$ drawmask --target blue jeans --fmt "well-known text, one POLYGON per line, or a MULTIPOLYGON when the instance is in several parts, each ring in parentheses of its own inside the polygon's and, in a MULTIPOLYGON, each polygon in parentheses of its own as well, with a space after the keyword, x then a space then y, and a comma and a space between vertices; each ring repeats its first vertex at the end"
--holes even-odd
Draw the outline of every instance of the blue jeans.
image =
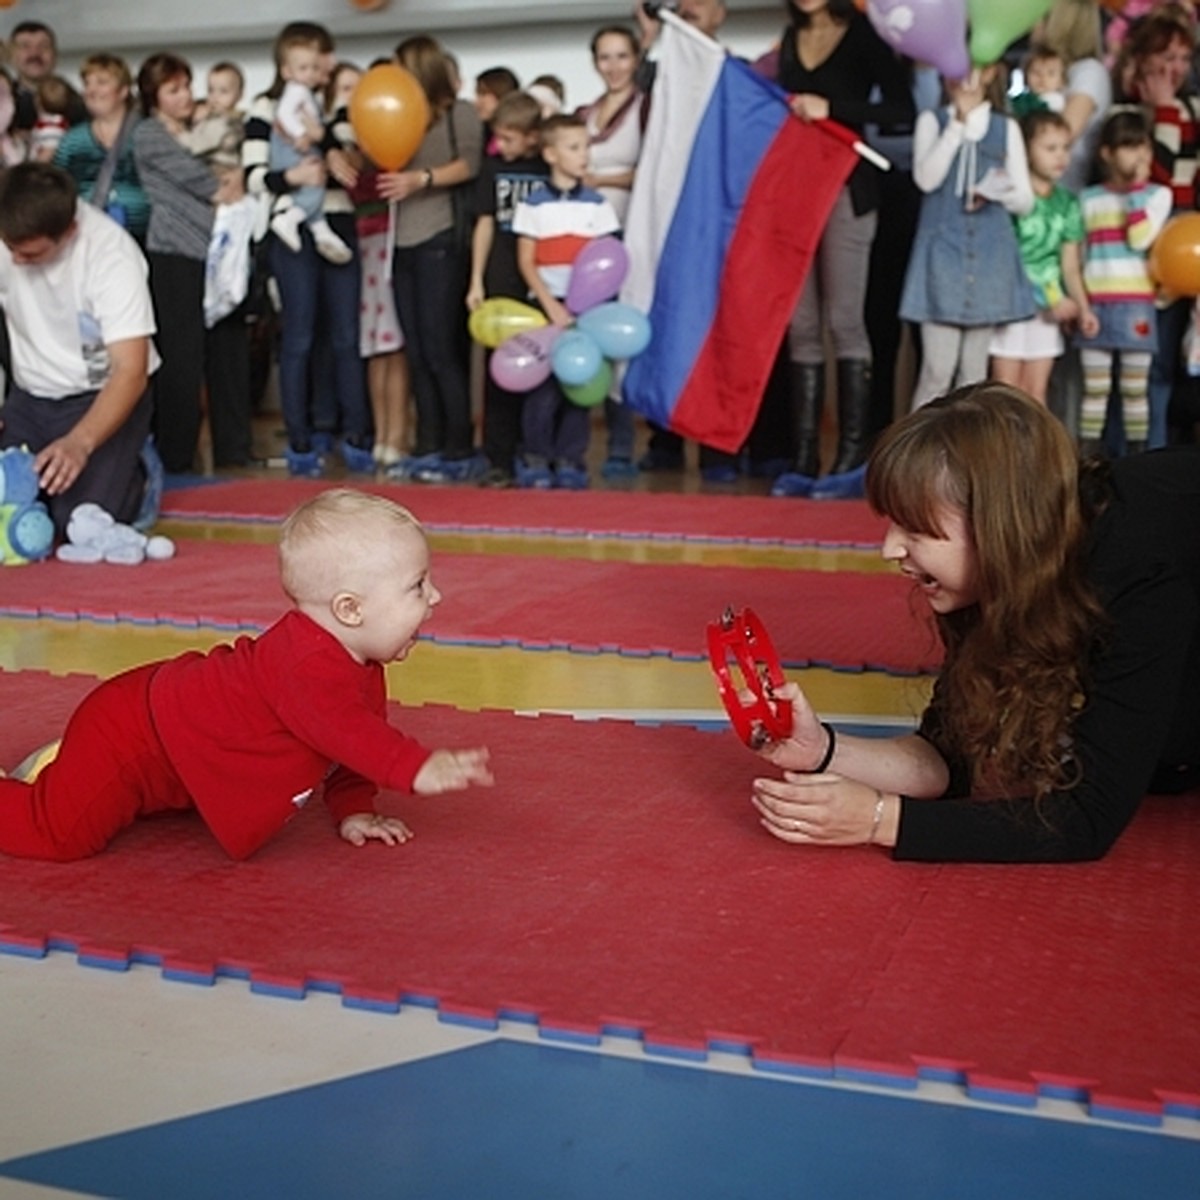
POLYGON ((543 459, 548 463, 585 468, 590 430, 590 409, 578 406, 566 398, 557 380, 553 376, 527 393, 522 411, 523 454, 543 459))
POLYGON ((1149 413, 1148 449, 1162 448, 1168 444, 1168 412, 1182 353, 1182 340, 1190 316, 1192 300, 1180 300, 1156 312, 1156 346, 1151 363, 1148 385, 1149 413))
POLYGON ((310 376, 317 336, 322 336, 332 359, 332 374, 342 434, 354 441, 365 441, 370 435, 370 415, 365 386, 365 375, 359 349, 360 266, 357 254, 349 264, 337 266, 318 256, 307 229, 302 229, 302 248, 294 253, 271 235, 268 250, 270 268, 278 284, 282 304, 279 358, 279 386, 283 416, 291 449, 303 452, 311 449, 310 376))
POLYGON ((420 456, 437 453, 451 459, 467 457, 473 450, 473 436, 467 366, 459 327, 465 322, 465 276, 452 231, 448 230, 417 246, 396 248, 393 281, 398 317, 405 336, 415 397, 417 419, 415 454, 420 456))

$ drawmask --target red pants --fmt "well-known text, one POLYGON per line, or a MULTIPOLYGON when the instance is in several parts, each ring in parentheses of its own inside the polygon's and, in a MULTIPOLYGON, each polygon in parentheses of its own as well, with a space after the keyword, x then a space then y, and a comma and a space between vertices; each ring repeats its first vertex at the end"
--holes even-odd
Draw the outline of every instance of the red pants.
POLYGON ((136 668, 103 683, 85 698, 68 722, 57 758, 31 784, 0 777, 0 852, 19 857, 66 861, 92 856, 104 849, 116 834, 142 815, 194 806, 170 764, 151 722, 148 686, 158 663, 136 668))

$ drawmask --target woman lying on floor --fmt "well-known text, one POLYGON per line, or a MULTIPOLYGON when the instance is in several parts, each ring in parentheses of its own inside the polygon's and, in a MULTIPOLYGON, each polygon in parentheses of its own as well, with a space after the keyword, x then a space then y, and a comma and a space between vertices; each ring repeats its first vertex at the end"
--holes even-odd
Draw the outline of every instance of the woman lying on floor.
POLYGON ((761 751, 785 775, 755 780, 752 798, 768 831, 796 844, 847 845, 873 843, 894 847, 895 858, 936 861, 1071 861, 1101 858, 1125 828, 1146 792, 1178 792, 1200 786, 1200 449, 1180 447, 1107 463, 1079 463, 1070 436, 1049 412, 1012 387, 986 382, 957 390, 901 419, 884 434, 871 457, 866 490, 873 509, 891 519, 882 555, 898 565, 933 611, 945 649, 945 662, 917 733, 892 740, 837 735, 820 721, 796 684, 780 692, 794 704, 794 732, 761 751))

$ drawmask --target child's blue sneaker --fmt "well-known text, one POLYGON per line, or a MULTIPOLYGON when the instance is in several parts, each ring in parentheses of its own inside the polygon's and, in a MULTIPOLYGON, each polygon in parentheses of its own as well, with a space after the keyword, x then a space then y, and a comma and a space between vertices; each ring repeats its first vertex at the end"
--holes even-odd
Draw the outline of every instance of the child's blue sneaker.
POLYGON ((586 490, 589 486, 589 476, 585 468, 567 463, 556 465, 554 472, 554 486, 564 490, 586 490))
POLYGON ((165 480, 165 470, 152 436, 146 438, 140 453, 140 462, 146 477, 142 499, 138 512, 131 524, 138 532, 147 533, 157 521, 160 512, 165 480))
POLYGON ((300 478, 320 478, 323 474, 324 466, 321 454, 314 450, 304 452, 293 450, 290 446, 285 449, 285 458, 289 476, 300 478))
POLYGON ((773 497, 807 497, 811 495, 816 484, 816 480, 811 476, 795 472, 786 472, 776 478, 770 493, 773 497))
POLYGON ((352 473, 365 474, 374 474, 378 465, 371 449, 366 449, 352 445, 349 441, 343 440, 339 448, 346 470, 352 473))
POLYGON ((529 488, 542 490, 551 488, 554 484, 554 475, 549 466, 544 460, 533 458, 523 460, 518 459, 515 465, 515 476, 517 486, 521 488, 529 488))

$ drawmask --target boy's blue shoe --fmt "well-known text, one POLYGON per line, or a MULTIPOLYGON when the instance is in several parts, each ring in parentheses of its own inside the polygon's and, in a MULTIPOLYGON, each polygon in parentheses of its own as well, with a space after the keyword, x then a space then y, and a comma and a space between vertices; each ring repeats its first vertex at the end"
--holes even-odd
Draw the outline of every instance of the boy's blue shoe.
POLYGON ((554 475, 547 463, 541 459, 519 460, 515 463, 515 475, 517 487, 543 490, 550 489, 554 483, 554 475))
POLYGON ((811 492, 812 499, 857 499, 865 496, 865 483, 867 467, 863 465, 851 471, 826 476, 816 483, 811 492))
POLYGON ((487 461, 482 455, 470 455, 463 458, 450 459, 437 455, 435 461, 414 469, 411 476, 416 481, 426 483, 456 483, 472 481, 481 477, 487 469, 487 461))
POLYGON ((588 472, 582 467, 564 463, 556 466, 554 473, 554 486, 564 490, 586 490, 589 486, 589 479, 588 472))
POLYGON ((639 474, 638 466, 629 458, 614 456, 610 456, 602 463, 601 474, 603 478, 611 480, 629 479, 634 478, 639 474))
POLYGON ((300 478, 320 478, 323 474, 324 466, 322 456, 315 450, 303 452, 295 451, 290 446, 285 449, 285 458, 289 476, 300 478))
POLYGON ((355 446, 343 439, 339 448, 346 470, 352 473, 367 474, 374 474, 378 465, 371 450, 355 446))
POLYGON ((796 472, 787 472, 777 477, 771 489, 770 496, 779 497, 807 497, 811 495, 817 482, 814 477, 796 472))
POLYGON ((152 436, 146 438, 140 453, 140 462, 146 477, 141 505, 131 525, 140 532, 147 533, 156 523, 160 511, 164 487, 165 471, 152 436))

